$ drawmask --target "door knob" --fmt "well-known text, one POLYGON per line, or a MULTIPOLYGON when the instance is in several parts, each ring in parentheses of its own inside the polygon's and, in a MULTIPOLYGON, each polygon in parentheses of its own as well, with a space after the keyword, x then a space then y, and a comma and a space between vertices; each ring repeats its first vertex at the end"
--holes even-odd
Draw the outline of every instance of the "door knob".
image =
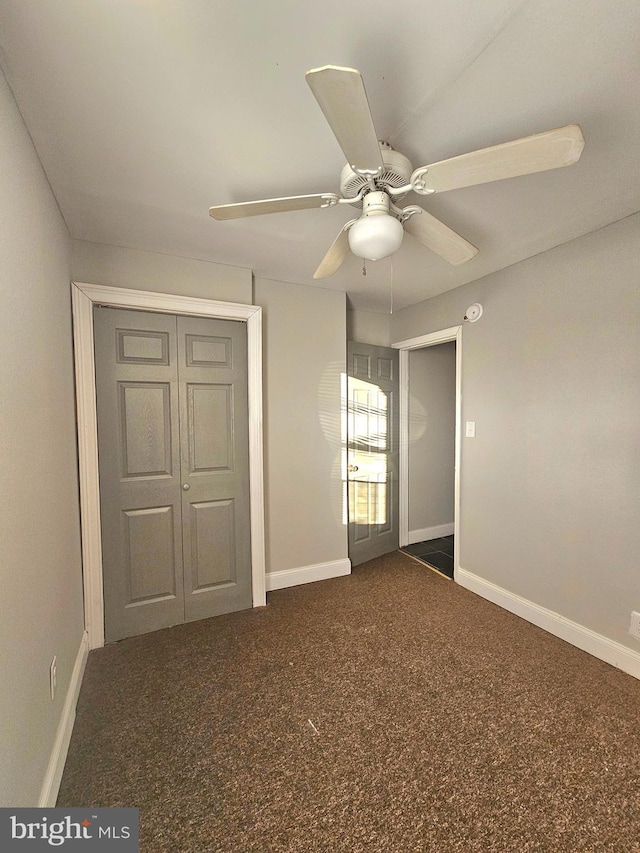
POLYGON ((348 472, 353 473, 358 471, 359 469, 357 465, 349 465, 348 468, 348 472))
POLYGON ((190 489, 190 485, 188 483, 184 483, 182 487, 184 491, 188 491, 190 489))

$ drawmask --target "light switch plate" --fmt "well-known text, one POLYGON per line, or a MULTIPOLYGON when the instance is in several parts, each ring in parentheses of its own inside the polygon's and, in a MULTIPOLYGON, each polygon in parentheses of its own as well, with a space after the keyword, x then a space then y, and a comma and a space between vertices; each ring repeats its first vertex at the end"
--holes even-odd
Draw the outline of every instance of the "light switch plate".
POLYGON ((476 434, 476 421, 466 421, 466 437, 471 438, 475 438, 476 434))

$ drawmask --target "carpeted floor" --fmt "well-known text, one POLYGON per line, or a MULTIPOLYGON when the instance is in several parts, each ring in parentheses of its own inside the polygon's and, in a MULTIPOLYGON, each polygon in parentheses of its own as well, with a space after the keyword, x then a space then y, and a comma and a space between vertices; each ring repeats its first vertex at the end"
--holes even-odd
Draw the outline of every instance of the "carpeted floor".
POLYGON ((181 626, 112 645, 90 654, 58 806, 139 806, 143 853, 334 853, 402 853, 494 851, 569 853, 576 851, 640 851, 640 682, 566 644, 437 575, 398 552, 360 566, 350 576, 270 593, 268 607, 181 626))

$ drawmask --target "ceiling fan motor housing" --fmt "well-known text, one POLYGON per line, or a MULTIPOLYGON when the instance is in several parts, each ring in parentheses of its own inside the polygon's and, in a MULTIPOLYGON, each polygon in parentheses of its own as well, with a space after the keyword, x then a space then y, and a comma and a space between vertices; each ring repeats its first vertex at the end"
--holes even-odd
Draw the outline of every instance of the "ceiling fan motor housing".
MULTIPOLYGON (((379 190, 385 191, 387 187, 398 188, 409 184, 413 169, 411 162, 402 154, 391 147, 388 143, 380 142, 380 146, 384 168, 382 174, 374 181, 379 190)), ((369 181, 364 177, 355 173, 349 164, 343 167, 340 177, 340 193, 345 198, 351 198, 356 196, 363 187, 367 187, 369 181)), ((362 208, 363 199, 351 203, 353 207, 362 208)), ((394 196, 394 202, 404 198, 409 191, 400 195, 394 196)))

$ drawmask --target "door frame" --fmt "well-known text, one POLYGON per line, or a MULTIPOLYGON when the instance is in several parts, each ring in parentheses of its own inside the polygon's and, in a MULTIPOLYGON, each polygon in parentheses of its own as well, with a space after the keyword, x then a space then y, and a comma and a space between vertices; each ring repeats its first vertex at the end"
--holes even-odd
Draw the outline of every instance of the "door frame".
POLYGON ((459 555, 460 549, 460 482, 461 444, 461 420, 462 402, 461 398, 462 356, 462 324, 420 336, 391 344, 392 348, 399 349, 399 526, 400 548, 409 544, 409 395, 410 391, 409 362, 409 351, 425 348, 452 341, 456 344, 455 429, 454 498, 454 579, 460 567, 459 555))
POLYGON ((97 434, 96 390, 93 316, 94 305, 173 314, 243 321, 247 326, 249 429, 249 462, 252 596, 253 607, 265 606, 266 601, 263 450, 262 351, 262 308, 258 306, 92 284, 72 282, 72 302, 78 442, 81 530, 85 623, 90 649, 104 646, 104 611, 97 434))

